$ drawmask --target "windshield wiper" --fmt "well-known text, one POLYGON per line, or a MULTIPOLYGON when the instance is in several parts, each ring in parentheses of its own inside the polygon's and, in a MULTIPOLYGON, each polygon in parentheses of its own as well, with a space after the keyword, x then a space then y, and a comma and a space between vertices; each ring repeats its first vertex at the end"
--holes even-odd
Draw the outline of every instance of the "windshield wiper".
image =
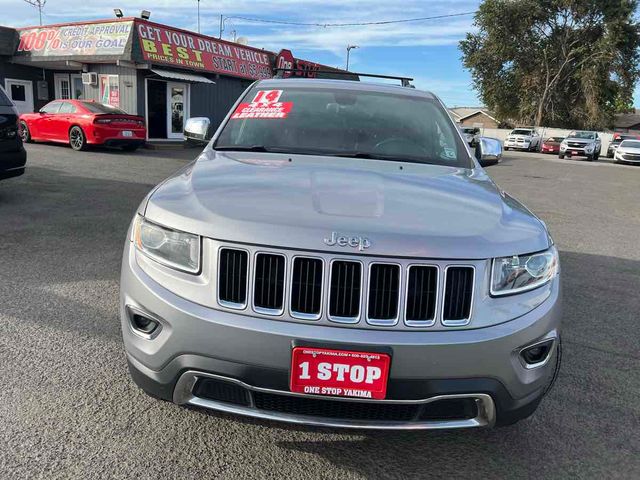
POLYGON ((350 152, 330 153, 325 154, 328 156, 333 156, 351 158, 373 159, 378 160, 386 160, 400 162, 424 164, 440 164, 441 162, 434 161, 428 158, 414 158, 380 154, 358 151, 354 151, 350 152))
POLYGON ((215 146, 213 150, 226 151, 247 151, 264 152, 268 152, 275 151, 263 145, 253 145, 249 146, 241 145, 230 145, 228 146, 215 146))
POLYGON ((397 160, 398 158, 393 156, 377 154, 372 153, 368 152, 356 151, 350 152, 328 153, 324 155, 331 156, 351 158, 375 159, 386 160, 397 160))

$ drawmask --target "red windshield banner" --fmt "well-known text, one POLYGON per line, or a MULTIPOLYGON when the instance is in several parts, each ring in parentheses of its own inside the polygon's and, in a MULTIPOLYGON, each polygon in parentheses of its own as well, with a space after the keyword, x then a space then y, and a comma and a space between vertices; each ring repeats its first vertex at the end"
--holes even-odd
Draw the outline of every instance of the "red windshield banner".
POLYGON ((200 70, 227 75, 252 79, 263 79, 272 77, 273 53, 184 31, 173 29, 149 22, 137 21, 136 26, 141 49, 144 60, 158 64, 165 64, 183 68, 200 70))
POLYGON ((293 106, 293 102, 278 102, 283 92, 282 90, 260 90, 256 94, 251 103, 240 103, 232 115, 230 119, 279 119, 286 118, 290 112, 293 106))

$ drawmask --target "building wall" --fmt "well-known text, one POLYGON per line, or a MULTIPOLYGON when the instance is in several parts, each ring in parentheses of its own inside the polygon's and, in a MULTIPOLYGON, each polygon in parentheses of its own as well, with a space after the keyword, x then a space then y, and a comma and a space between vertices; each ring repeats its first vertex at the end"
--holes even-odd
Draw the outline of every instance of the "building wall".
POLYGON ((479 112, 466 118, 461 122, 460 121, 461 125, 473 127, 474 126, 480 126, 484 128, 498 128, 498 123, 485 114, 479 112))
POLYGON ((48 70, 45 77, 48 84, 48 98, 39 100, 38 97, 37 82, 43 79, 43 70, 39 68, 11 63, 8 61, 8 57, 0 57, 0 84, 5 88, 5 79, 7 78, 30 81, 32 82, 32 86, 34 101, 34 111, 37 111, 49 101, 53 99, 54 93, 53 74, 48 70))
POLYGON ((190 117, 197 117, 202 116, 210 118, 214 129, 218 127, 232 106, 247 87, 253 83, 251 80, 247 80, 236 78, 221 76, 217 76, 214 80, 216 84, 195 83, 191 85, 191 94, 190 117))
MULTIPOLYGON (((119 108, 130 114, 144 115, 144 103, 142 110, 139 110, 139 102, 137 101, 138 91, 137 71, 135 68, 123 67, 113 64, 90 64, 88 70, 90 72, 96 72, 98 76, 107 74, 112 75, 118 75, 120 98, 119 108)), ((101 101, 100 90, 100 82, 98 78, 98 83, 95 85, 85 85, 85 98, 90 100, 101 101)))

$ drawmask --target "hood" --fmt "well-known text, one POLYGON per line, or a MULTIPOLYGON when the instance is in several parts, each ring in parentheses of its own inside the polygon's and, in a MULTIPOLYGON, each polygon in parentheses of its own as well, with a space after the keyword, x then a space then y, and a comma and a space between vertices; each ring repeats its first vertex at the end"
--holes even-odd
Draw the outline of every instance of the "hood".
POLYGON ((144 214, 151 220, 169 227, 221 240, 295 249, 391 256, 460 259, 477 259, 533 252, 546 249, 550 243, 543 224, 517 201, 500 191, 481 168, 469 169, 375 160, 243 152, 221 153, 206 149, 195 163, 167 180, 150 195, 144 214), (334 231, 339 236, 359 238, 358 245, 327 245, 323 239, 331 239, 334 231), (366 250, 360 252, 363 237, 371 244, 366 250))

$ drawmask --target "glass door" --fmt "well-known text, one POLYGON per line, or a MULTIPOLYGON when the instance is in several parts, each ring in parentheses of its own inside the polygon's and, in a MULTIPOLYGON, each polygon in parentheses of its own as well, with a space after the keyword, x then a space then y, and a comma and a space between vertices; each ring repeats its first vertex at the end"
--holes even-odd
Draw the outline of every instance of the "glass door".
POLYGON ((84 86, 82 82, 82 78, 81 74, 70 74, 71 90, 71 94, 73 99, 84 99, 84 86))
POLYGON ((55 93, 56 99, 71 99, 71 86, 68 74, 54 74, 55 86, 55 93))
POLYGON ((183 83, 167 82, 167 138, 182 139, 183 135, 184 123, 188 117, 188 85, 183 83))

